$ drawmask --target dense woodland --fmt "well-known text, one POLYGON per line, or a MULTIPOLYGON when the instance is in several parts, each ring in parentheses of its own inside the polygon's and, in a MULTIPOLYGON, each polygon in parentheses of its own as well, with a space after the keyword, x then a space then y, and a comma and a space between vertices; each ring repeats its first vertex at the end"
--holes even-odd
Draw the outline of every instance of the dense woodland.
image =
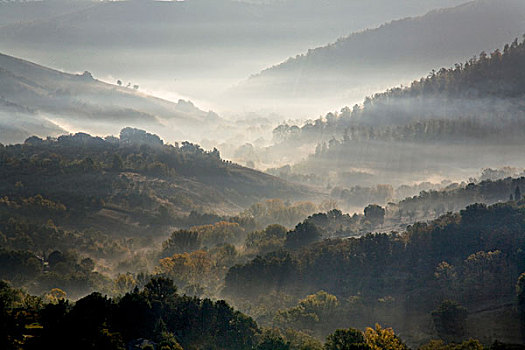
MULTIPOLYGON (((166 349, 322 349, 343 349, 355 343, 364 349, 404 349, 408 347, 389 328, 369 327, 377 323, 394 327, 411 346, 420 345, 425 349, 483 349, 482 343, 495 349, 508 347, 494 341, 520 342, 521 301, 525 283, 522 251, 525 247, 524 224, 525 203, 513 201, 488 207, 477 203, 456 214, 449 213, 432 222, 414 224, 401 233, 369 234, 358 238, 330 239, 342 226, 355 224, 355 219, 336 210, 311 216, 291 230, 275 224, 245 236, 244 249, 239 250, 242 233, 238 224, 223 222, 174 232, 161 248, 153 278, 143 274, 121 274, 113 280, 93 270, 95 262, 55 251, 42 261, 34 257, 34 271, 50 282, 48 292, 33 296, 4 283, 1 287, 1 321, 7 331, 1 339, 6 348, 39 348, 43 346, 118 349, 128 346, 159 346, 166 349), (74 302, 66 301, 67 293, 57 287, 62 282, 54 276, 69 276, 71 266, 76 277, 83 276, 90 283, 105 278, 107 282, 93 287, 105 293, 93 293, 74 302), (212 292, 228 299, 255 319, 234 311, 225 302, 191 297, 212 292), (503 326, 485 335, 481 330, 499 323, 503 326), (225 288, 210 289, 210 285, 221 285, 220 278, 225 278, 225 288), (68 334, 57 341, 56 333, 68 334), (482 342, 468 340, 471 336, 482 342), (43 272, 38 269, 44 263, 43 272)), ((369 206, 362 217, 380 225, 386 212, 380 206, 369 206)), ((12 284, 18 284, 16 272, 3 270, 0 275, 12 284)), ((4 257, 8 256, 31 255, 21 251, 4 252, 4 257)), ((6 262, 10 267, 24 264, 12 260, 6 262)), ((18 276, 30 274, 29 270, 18 270, 18 276)))
MULTIPOLYGON (((500 331, 499 336, 519 340, 519 314, 516 310, 516 284, 524 268, 522 255, 525 242, 524 209, 521 203, 510 202, 487 207, 480 204, 472 205, 456 214, 449 213, 432 222, 410 225, 405 232, 364 235, 358 238, 332 239, 305 245, 287 245, 287 249, 260 256, 248 263, 231 268, 227 274, 225 292, 239 300, 246 300, 251 312, 259 312, 260 320, 275 326, 288 324, 321 336, 333 329, 349 324, 363 327, 371 322, 393 325, 402 333, 430 337, 438 335, 443 339, 457 341, 482 334, 468 322, 480 322, 490 314, 494 319, 485 323, 502 322, 505 326, 490 335, 482 335, 488 341, 500 331), (469 318, 463 317, 463 329, 442 327, 432 312, 451 307, 467 309, 469 318), (279 300, 294 300, 298 297, 308 296, 294 306, 266 305, 267 294, 279 296, 279 300)), ((316 226, 312 225, 301 232, 305 241, 314 241, 316 226)), ((291 231, 287 236, 287 241, 294 239, 291 231)))
MULTIPOLYGON (((193 144, 184 141, 181 145, 165 145, 159 137, 141 130, 128 128, 122 130, 119 138, 112 137, 100 138, 81 133, 46 139, 31 137, 24 144, 0 146, 0 173, 3 180, 0 186, 0 245, 1 277, 34 294, 42 295, 57 287, 73 299, 95 290, 112 295, 121 292, 129 283, 130 273, 135 273, 132 281, 136 282, 138 273, 151 273, 158 264, 158 259, 167 257, 162 244, 173 231, 190 229, 200 235, 198 249, 214 249, 217 245, 231 244, 223 249, 216 249, 210 253, 210 261, 227 252, 232 243, 242 247, 249 233, 263 229, 270 224, 280 224, 290 228, 319 209, 311 202, 286 203, 275 196, 295 193, 300 195, 301 189, 276 178, 222 160, 216 150, 208 152, 193 144), (273 192, 275 199, 256 201, 273 192)), ((191 278, 187 276, 182 287, 190 284, 191 278)), ((190 253, 177 248, 168 252, 190 253)), ((223 271, 226 267, 221 263, 217 269, 223 271)), ((218 286, 209 287, 215 292, 218 286)), ((233 257, 238 255, 233 247, 233 257)))
MULTIPOLYGON (((278 199, 261 201, 231 216, 196 211, 175 213, 153 203, 148 221, 129 233, 96 230, 90 223, 103 208, 148 208, 145 201, 133 202, 113 193, 119 175, 132 173, 157 179, 173 179, 196 170, 169 167, 169 150, 180 157, 181 167, 193 157, 191 161, 227 170, 230 165, 213 153, 204 152, 194 145, 166 146, 154 135, 128 128, 118 139, 100 139, 80 134, 52 140, 31 138, 23 145, 2 147, 2 172, 6 175, 0 205, 0 262, 0 278, 9 282, 3 288, 10 297, 3 316, 13 331, 5 341, 26 348, 45 346, 56 330, 67 326, 73 336, 58 347, 71 347, 79 339, 89 339, 97 347, 118 348, 137 340, 191 349, 222 342, 219 332, 198 340, 191 332, 211 332, 219 326, 200 331, 180 329, 173 317, 182 317, 178 310, 223 307, 205 298, 224 298, 255 319, 228 310, 244 321, 245 338, 235 341, 241 349, 279 344, 285 349, 319 349, 334 340, 334 330, 352 327, 363 330, 377 323, 397 329, 410 346, 418 346, 433 339, 443 339, 428 346, 445 346, 449 342, 460 343, 474 336, 487 346, 497 340, 520 342, 520 316, 515 284, 523 270, 521 252, 524 248, 522 195, 523 179, 486 180, 468 185, 453 185, 441 190, 422 191, 420 195, 384 206, 370 204, 359 214, 346 214, 335 208, 338 203, 326 201, 318 205, 308 202, 286 203, 278 199), (144 306, 145 317, 159 320, 134 332, 118 321, 121 304, 129 299, 144 306), (146 295, 152 278, 168 278, 180 291, 161 312, 146 295), (473 205, 457 214, 449 213, 432 222, 415 224, 397 233, 366 233, 442 214, 441 210, 453 211, 469 203, 507 201, 511 196, 513 201, 495 206, 473 205), (75 329, 74 317, 81 317, 82 301, 99 310, 91 331, 75 329), (491 324, 486 315, 490 312, 494 322, 504 322, 505 328, 487 336, 473 330, 471 324, 479 319, 491 324), (77 197, 68 197, 68 185, 82 188, 77 197), (147 161, 138 162, 137 149, 150 155, 147 161), (55 323, 46 318, 50 310, 57 313, 55 323), (167 238, 159 232, 176 227, 167 238), (147 166, 159 158, 157 171, 147 166), (87 185, 97 189, 90 198, 87 185)), ((393 331, 372 327, 361 335, 358 343, 370 344, 373 334, 393 331)), ((481 178, 495 177, 512 171, 486 169, 481 178)))
MULTIPOLYGON (((481 169, 489 167, 498 168, 505 166, 525 167, 517 146, 523 144, 525 112, 523 103, 524 83, 525 42, 516 40, 489 54, 483 53, 451 68, 439 69, 405 87, 397 87, 366 98, 362 104, 343 108, 340 112, 328 114, 300 125, 289 122, 281 124, 273 130, 273 144, 265 147, 252 147, 250 154, 238 155, 237 161, 246 162, 250 159, 269 164, 268 172, 292 182, 327 188, 355 189, 354 197, 361 196, 359 187, 374 187, 385 184, 395 187, 422 182, 462 181, 481 169), (283 160, 278 166, 272 161, 278 157, 283 160)), ((367 204, 356 200, 345 205, 347 210, 367 204)))
MULTIPOLYGON (((114 194, 116 175, 130 173, 155 179, 175 179, 184 171, 187 177, 192 170, 175 171, 176 167, 160 167, 163 171, 152 173, 148 165, 160 158, 159 164, 170 164, 162 156, 167 149, 181 157, 201 157, 203 163, 227 170, 229 165, 212 153, 187 150, 188 145, 166 149, 158 137, 138 130, 124 130, 119 139, 100 139, 81 134, 53 140, 30 139, 23 145, 2 147, 2 170, 6 175, 0 206, 0 277, 11 285, 2 287, 11 298, 3 316, 13 330, 5 342, 26 348, 44 346, 59 328, 72 327, 68 333, 74 335, 58 347, 71 347, 79 339, 87 339, 98 347, 118 348, 136 341, 195 349, 217 343, 226 345, 210 327, 200 331, 180 329, 180 310, 221 307, 205 298, 224 298, 254 319, 229 311, 248 322, 242 325, 245 338, 235 341, 241 349, 262 346, 289 349, 319 349, 334 340, 334 330, 352 327, 363 330, 377 323, 397 329, 409 346, 416 347, 433 339, 443 339, 429 345, 447 347, 450 342, 460 343, 473 336, 488 346, 495 341, 520 342, 520 292, 518 278, 523 271, 521 250, 525 249, 523 226, 522 178, 488 179, 519 171, 515 169, 485 170, 480 178, 487 180, 461 185, 453 184, 440 190, 423 191, 418 195, 384 206, 369 204, 361 214, 346 214, 336 208, 337 202, 325 201, 319 205, 309 202, 286 203, 277 199, 261 201, 231 216, 196 211, 175 213, 162 206, 151 205, 149 221, 130 232, 96 230, 91 221, 104 208, 147 208, 144 201, 132 202, 114 194), (146 295, 151 278, 169 278, 179 291, 161 312, 146 295), (144 306, 145 318, 158 320, 133 332, 119 322, 121 304, 129 299, 144 306), (91 331, 75 329, 73 319, 82 315, 74 301, 65 302, 66 298, 100 308, 91 331), (94 176, 91 185, 99 190, 94 197, 68 197, 68 181, 87 186, 85 176, 94 176), (137 148, 156 157, 141 163, 131 151, 137 148), (506 326, 489 335, 477 332, 499 321, 506 326), (451 212, 475 202, 504 202, 488 208, 481 204, 472 205, 458 213, 451 212), (433 222, 413 224, 404 231, 403 224, 442 215, 433 222), (47 318, 49 310, 60 314, 52 325, 47 318), (193 332, 213 332, 209 337, 197 339, 193 332), (367 233, 386 230, 398 226, 399 233, 367 233), (175 228, 169 237, 160 234, 161 229, 175 228), (42 186, 60 180, 66 185, 42 186), (483 322, 483 327, 473 327, 472 322, 483 322)), ((373 327, 357 336, 362 346, 370 346, 374 334, 393 331, 373 327)))
MULTIPOLYGON (((525 255, 525 205, 522 194, 525 178, 506 176, 521 174, 517 168, 485 169, 480 178, 464 183, 417 183, 413 185, 328 186, 328 195, 222 160, 217 150, 207 151, 189 142, 167 146, 157 135, 126 127, 118 137, 100 138, 81 133, 45 139, 31 137, 23 144, 0 146, 0 259, 1 299, 2 346, 8 349, 68 348, 137 349, 404 349, 453 349, 514 348, 499 342, 522 343, 525 332, 525 255), (338 209, 338 202, 364 209, 351 215, 338 209), (319 202, 290 202, 289 198, 304 199, 315 197, 319 202)), ((485 56, 449 70, 442 70, 408 88, 393 90, 366 101, 363 108, 355 108, 348 118, 335 115, 317 123, 321 128, 339 128, 346 121, 363 125, 389 100, 409 97, 424 100, 426 95, 457 98, 456 85, 473 93, 460 98, 513 98, 506 89, 494 91, 482 88, 477 78, 493 82, 510 74, 498 64, 522 56, 524 44, 516 42, 489 58, 485 56), (475 93, 461 85, 466 81, 481 87, 475 93), (490 66, 501 73, 484 76, 490 66)), ((371 141, 370 134, 363 140, 346 127, 342 142, 332 138, 328 146, 319 145, 313 159, 350 143, 371 141)), ((432 141, 432 135, 422 134, 423 139, 432 141)), ((509 89, 520 91, 518 82, 509 89)), ((403 116, 393 120, 404 124, 403 116)))

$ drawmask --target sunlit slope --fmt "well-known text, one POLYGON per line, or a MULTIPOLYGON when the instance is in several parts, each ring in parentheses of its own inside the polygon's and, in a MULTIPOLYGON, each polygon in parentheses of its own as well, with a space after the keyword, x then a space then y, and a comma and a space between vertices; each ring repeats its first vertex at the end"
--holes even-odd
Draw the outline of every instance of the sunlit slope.
MULTIPOLYGON (((160 128, 167 123, 176 123, 180 127, 192 128, 207 119, 208 113, 198 109, 189 102, 181 101, 174 103, 147 95, 132 87, 123 87, 102 82, 93 78, 89 71, 79 75, 65 73, 9 56, 0 54, 0 115, 3 120, 10 117, 10 122, 3 122, 12 128, 20 124, 27 124, 28 120, 36 121, 41 120, 41 124, 53 122, 66 127, 62 128, 56 126, 57 132, 72 125, 74 129, 80 129, 96 132, 117 130, 130 123, 136 126, 160 128)), ((41 131, 49 131, 28 128, 25 137, 33 133, 43 136, 48 136, 41 131)), ((22 141, 19 139, 11 139, 7 137, 0 142, 22 141)))
POLYGON ((304 162, 293 167, 296 172, 318 174, 331 172, 337 174, 336 183, 347 182, 348 173, 366 172, 381 183, 404 180, 409 181, 439 180, 445 178, 463 179, 474 175, 480 168, 524 165, 520 152, 524 137, 525 111, 523 100, 525 93, 525 42, 516 40, 491 53, 482 53, 478 59, 456 64, 453 68, 434 71, 427 77, 414 82, 408 88, 394 88, 366 99, 362 105, 344 109, 339 113, 332 113, 300 127, 283 125, 274 130, 274 136, 284 145, 318 144, 315 153, 304 162))

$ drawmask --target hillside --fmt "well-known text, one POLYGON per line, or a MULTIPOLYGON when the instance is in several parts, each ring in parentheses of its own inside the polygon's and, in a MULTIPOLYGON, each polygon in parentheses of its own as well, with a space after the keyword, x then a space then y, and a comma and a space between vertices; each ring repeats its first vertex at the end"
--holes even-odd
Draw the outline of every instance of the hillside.
POLYGON ((236 214, 258 201, 267 198, 299 199, 314 195, 303 187, 291 185, 275 177, 222 160, 217 150, 206 152, 196 145, 184 141, 181 145, 164 145, 160 137, 135 129, 127 128, 122 130, 120 138, 109 137, 104 139, 81 133, 43 140, 36 137, 29 138, 24 144, 0 147, 0 173, 4 180, 0 186, 1 195, 15 201, 39 195, 48 200, 63 204, 68 210, 54 217, 63 226, 75 228, 90 228, 117 234, 151 234, 180 224, 179 219, 194 211, 201 213, 236 214))
POLYGON ((456 62, 466 60, 482 50, 491 51, 521 35, 525 30, 525 3, 519 0, 479 0, 451 8, 432 11, 423 16, 393 21, 376 28, 354 33, 329 45, 310 50, 253 76, 240 86, 235 92, 252 98, 261 95, 273 100, 284 97, 291 98, 307 98, 322 103, 323 99, 337 97, 340 104, 350 101, 358 101, 366 95, 389 86, 407 82, 437 66, 449 66, 456 62))
POLYGON ((352 32, 379 25, 394 18, 419 15, 435 8, 460 4, 466 0, 377 0, 373 2, 337 0, 235 1, 229 0, 148 1, 118 1, 86 2, 79 6, 70 1, 54 1, 57 5, 43 5, 39 2, 17 3, 0 3, 0 52, 19 57, 28 57, 47 66, 73 71, 90 70, 95 76, 113 80, 119 79, 136 82, 142 87, 171 94, 175 93, 196 101, 202 100, 231 109, 231 104, 224 105, 223 97, 217 94, 248 75, 282 59, 313 46, 318 46, 352 32), (48 14, 53 6, 56 12, 54 16, 48 14))
MULTIPOLYGON (((525 115, 523 103, 525 80, 523 73, 525 58, 525 42, 516 40, 489 54, 482 52, 480 57, 456 64, 453 68, 438 70, 404 88, 394 88, 367 98, 361 106, 345 107, 338 113, 332 113, 300 126, 284 124, 274 130, 275 145, 263 151, 269 153, 316 144, 315 152, 292 168, 292 173, 324 175, 335 185, 351 186, 352 179, 367 185, 405 181, 440 181, 444 179, 462 180, 472 176, 480 169, 488 167, 524 166, 516 145, 523 145, 525 115)), ((285 168, 272 171, 278 175, 285 168)))
MULTIPOLYGON (((183 137, 182 131, 203 123, 210 114, 198 109, 191 102, 181 101, 174 103, 147 95, 134 88, 108 84, 95 79, 88 71, 81 74, 68 74, 13 57, 0 54, 0 124, 12 131, 6 132, 4 128, 0 134, 0 143, 20 142, 34 134, 41 136, 57 135, 68 129, 76 130, 80 129, 98 133, 114 133, 124 126, 130 124, 141 127, 149 127, 160 131, 167 125, 176 124, 178 128, 174 136, 183 137)), ((217 118, 212 112, 211 118, 217 118)))
MULTIPOLYGON (((394 327, 414 349, 429 339, 438 337, 455 343, 471 337, 479 338, 484 344, 490 344, 496 340, 521 343, 520 322, 516 294, 516 284, 523 269, 523 247, 525 241, 523 200, 520 207, 513 203, 499 204, 488 207, 480 204, 472 205, 458 213, 449 213, 431 222, 414 224, 401 233, 371 234, 357 238, 326 240, 286 251, 280 251, 257 257, 248 263, 231 267, 226 277, 226 292, 240 305, 250 305, 252 314, 260 323, 280 327, 292 326, 302 331, 321 336, 334 329, 350 324, 363 328, 373 320, 394 327), (295 305, 287 307, 265 304, 267 295, 279 296, 281 301, 291 297, 302 298, 295 305), (439 309, 449 313, 453 325, 440 324, 439 309), (452 316, 460 307, 463 311, 463 317, 452 316)), ((310 225, 306 228, 288 233, 287 241, 292 234, 298 234, 305 242, 316 228, 310 225)))

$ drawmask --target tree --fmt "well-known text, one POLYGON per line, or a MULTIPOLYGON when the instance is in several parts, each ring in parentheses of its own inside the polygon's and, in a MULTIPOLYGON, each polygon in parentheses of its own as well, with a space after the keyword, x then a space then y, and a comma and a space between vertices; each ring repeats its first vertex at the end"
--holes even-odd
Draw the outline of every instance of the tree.
POLYGON ((290 350, 290 343, 285 341, 280 334, 278 330, 266 330, 263 334, 255 350, 290 350))
POLYGON ((379 324, 375 324, 375 329, 367 328, 365 332, 365 338, 366 342, 371 350, 408 350, 408 348, 395 334, 392 328, 382 328, 379 324))
POLYGON ((291 327, 295 329, 300 329, 306 331, 317 331, 321 327, 327 329, 334 329, 333 322, 337 320, 334 316, 337 311, 339 304, 337 297, 324 291, 320 291, 315 294, 309 295, 298 302, 297 306, 290 308, 278 311, 274 319, 277 325, 283 327, 291 327))
POLYGON ((163 256, 171 256, 174 254, 178 254, 187 252, 191 252, 199 249, 201 245, 201 240, 198 232, 191 231, 185 230, 180 230, 173 232, 169 240, 163 243, 163 256))
POLYGON ((177 291, 177 287, 174 285, 173 281, 167 278, 161 277, 154 277, 145 285, 144 289, 144 293, 150 301, 164 301, 176 295, 177 291))
POLYGON ((316 225, 306 221, 298 224, 292 231, 288 232, 285 243, 285 247, 289 249, 297 249, 301 247, 317 241, 321 238, 321 234, 318 229, 316 225))
POLYGON ((516 288, 516 293, 518 301, 518 308, 520 315, 521 331, 522 335, 522 339, 525 339, 525 273, 522 273, 519 277, 517 281, 516 288))
POLYGON ((444 262, 439 263, 434 273, 435 278, 439 284, 443 295, 447 296, 456 293, 458 281, 458 278, 456 270, 454 266, 447 263, 448 262, 442 261, 444 262))
POLYGON ((61 300, 65 300, 67 296, 66 292, 58 288, 54 288, 44 295, 44 297, 45 301, 49 303, 56 304, 61 300))
POLYGON ((370 221, 374 226, 383 224, 385 215, 385 209, 378 205, 374 204, 369 204, 364 210, 364 214, 366 219, 370 221))
POLYGON ((325 350, 371 350, 371 347, 366 343, 365 338, 363 334, 360 330, 350 328, 348 329, 338 329, 327 337, 324 347, 325 350))
POLYGON ((117 84, 118 86, 122 86, 122 81, 121 80, 117 80, 117 84))
POLYGON ((466 329, 467 310, 455 301, 445 300, 438 306, 438 308, 432 312, 432 316, 435 327, 439 337, 447 342, 456 342, 461 341, 465 333, 466 329))
POLYGON ((115 171, 121 171, 123 168, 123 161, 119 154, 115 154, 112 161, 112 169, 115 171))
POLYGON ((514 194, 514 200, 516 201, 520 201, 522 198, 521 190, 520 189, 519 185, 517 185, 514 194))

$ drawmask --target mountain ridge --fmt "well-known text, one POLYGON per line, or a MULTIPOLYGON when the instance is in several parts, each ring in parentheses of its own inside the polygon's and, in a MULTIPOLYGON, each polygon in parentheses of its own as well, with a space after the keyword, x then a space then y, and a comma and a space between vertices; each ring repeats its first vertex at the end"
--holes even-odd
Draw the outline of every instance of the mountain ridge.
MULTIPOLYGON (((0 117, 3 113, 8 118, 13 111, 9 106, 19 106, 16 111, 17 117, 22 122, 28 113, 43 121, 55 123, 62 131, 61 122, 77 124, 76 130, 95 126, 94 131, 106 131, 109 126, 113 130, 119 130, 123 125, 112 126, 112 123, 127 123, 131 122, 140 127, 155 127, 162 130, 168 123, 176 123, 180 129, 188 130, 192 127, 203 123, 212 114, 213 118, 219 118, 215 113, 200 110, 188 101, 181 100, 173 102, 145 94, 136 89, 111 84, 95 79, 87 70, 82 74, 72 74, 53 69, 25 60, 0 53, 0 78, 2 82, 0 89, 0 96, 3 103, 0 106, 0 117)), ((0 139, 0 142, 24 141, 19 139, 12 140, 0 139)), ((179 136, 184 136, 183 130, 179 130, 179 136)), ((26 132, 25 137, 31 136, 31 132, 26 132)), ((33 133, 39 132, 36 128, 33 133)))
POLYGON ((448 66, 456 62, 470 58, 473 52, 491 51, 525 32, 525 3, 515 0, 506 0, 502 3, 489 0, 478 0, 450 8, 430 11, 423 16, 411 17, 392 21, 375 28, 353 33, 330 44, 312 49, 266 69, 252 76, 231 91, 249 98, 260 95, 270 100, 277 100, 282 96, 290 98, 311 98, 321 103, 323 98, 335 95, 340 96, 338 100, 361 99, 368 94, 415 78, 426 73, 436 66, 448 66), (415 36, 408 33, 417 33, 415 36))

